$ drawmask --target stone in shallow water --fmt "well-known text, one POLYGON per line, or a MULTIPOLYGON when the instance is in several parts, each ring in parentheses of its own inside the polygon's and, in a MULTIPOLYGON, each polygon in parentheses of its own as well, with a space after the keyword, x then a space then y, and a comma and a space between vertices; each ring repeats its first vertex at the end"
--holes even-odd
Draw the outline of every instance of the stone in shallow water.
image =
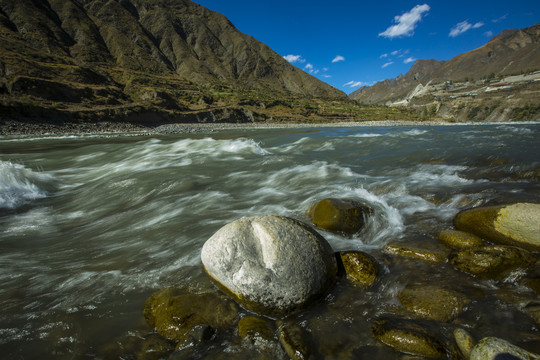
POLYGON ((220 229, 203 245, 201 259, 207 273, 221 288, 234 297, 244 306, 254 311, 268 315, 284 314, 297 310, 324 293, 334 284, 337 271, 337 264, 331 247, 325 239, 309 226, 291 218, 270 215, 242 218, 226 225, 220 229))
POLYGON ((373 334, 378 340, 400 352, 413 355, 418 355, 430 358, 442 358, 447 352, 443 343, 432 335, 420 325, 412 321, 401 319, 388 319, 385 318, 376 320, 372 328, 373 334))
POLYGON ((283 348, 289 357, 294 360, 301 360, 310 359, 311 353, 311 340, 306 330, 299 325, 292 322, 280 322, 279 324, 278 331, 280 342, 283 348))
POLYGON ((378 277, 378 266, 376 260, 368 254, 358 251, 341 251, 336 254, 340 271, 344 272, 346 276, 354 285, 362 288, 366 288, 372 285, 378 277))
POLYGON ((459 315, 470 301, 465 295, 459 292, 431 285, 426 285, 422 286, 416 285, 409 285, 398 293, 398 297, 404 308, 422 318, 435 320, 443 322, 447 322, 459 315))
POLYGON ((444 230, 439 233, 438 238, 440 242, 453 248, 462 249, 464 248, 477 247, 484 245, 482 239, 475 235, 465 232, 457 230, 444 230))
POLYGON ((313 205, 309 211, 309 214, 314 224, 320 228, 328 231, 340 233, 347 235, 352 235, 358 232, 364 227, 367 217, 372 211, 372 210, 362 203, 353 200, 347 199, 326 198, 313 205))
POLYGON ((223 329, 224 330, 233 328, 238 315, 238 307, 233 301, 216 291, 212 292, 208 291, 198 293, 187 287, 176 287, 161 290, 153 294, 145 303, 143 313, 149 325, 154 328, 162 336, 168 339, 178 342, 184 341, 197 326, 207 326, 217 330, 223 329))
POLYGON ((456 328, 453 333, 457 345, 459 349, 465 358, 469 359, 472 350, 476 344, 476 342, 472 336, 466 331, 460 328, 456 328))
POLYGON ((391 255, 395 255, 412 258, 425 261, 439 263, 446 262, 447 258, 447 254, 443 252, 439 251, 433 251, 406 246, 400 243, 390 243, 384 248, 384 252, 391 255))
POLYGON ((540 251, 540 213, 540 204, 524 203, 518 203, 511 205, 484 207, 467 210, 457 214, 454 223, 455 227, 460 230, 472 233, 497 244, 518 246, 531 251, 540 251))
POLYGON ((274 335, 275 331, 273 322, 268 319, 252 316, 246 316, 241 319, 238 324, 238 331, 241 338, 246 339, 253 343, 260 339, 270 341, 274 339, 274 335))
POLYGON ((477 345, 471 350, 470 360, 513 360, 520 359, 527 360, 540 359, 540 355, 531 353, 512 344, 505 340, 493 337, 486 337, 479 341, 477 345))
POLYGON ((456 268, 460 270, 474 275, 483 279, 492 279, 499 280, 504 278, 514 271, 520 269, 526 269, 532 267, 537 260, 535 256, 523 249, 511 246, 493 245, 495 246, 485 246, 477 248, 471 248, 465 249, 452 253, 449 257, 449 262, 456 268))

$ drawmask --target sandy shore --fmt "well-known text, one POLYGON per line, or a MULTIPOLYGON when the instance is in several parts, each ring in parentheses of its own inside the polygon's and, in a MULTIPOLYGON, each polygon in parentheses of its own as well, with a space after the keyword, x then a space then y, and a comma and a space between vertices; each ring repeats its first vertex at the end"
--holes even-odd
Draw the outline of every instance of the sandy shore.
POLYGON ((142 135, 196 133, 204 133, 228 130, 259 129, 300 128, 335 127, 405 126, 442 126, 480 124, 488 123, 452 123, 441 120, 433 121, 403 121, 391 120, 310 124, 304 123, 172 123, 152 127, 126 122, 67 123, 57 124, 50 122, 25 122, 8 120, 0 122, 0 136, 57 136, 95 134, 142 135))

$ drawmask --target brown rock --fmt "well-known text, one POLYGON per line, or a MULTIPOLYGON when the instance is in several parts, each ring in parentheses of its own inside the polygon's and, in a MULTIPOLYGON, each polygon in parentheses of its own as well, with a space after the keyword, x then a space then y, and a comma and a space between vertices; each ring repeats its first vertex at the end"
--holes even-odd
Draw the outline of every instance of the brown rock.
POLYGON ((470 301, 465 295, 459 292, 442 288, 437 286, 429 285, 425 286, 413 285, 409 285, 398 293, 398 297, 404 308, 422 318, 435 320, 443 322, 447 322, 459 315, 470 301))
POLYGON ((432 251, 410 247, 404 246, 399 243, 390 243, 384 248, 384 252, 391 255, 395 255, 413 258, 425 261, 442 263, 440 262, 446 262, 447 258, 447 254, 443 252, 437 251, 432 251))
POLYGON ((355 285, 364 288, 366 288, 372 285, 378 277, 379 269, 376 260, 368 254, 358 251, 344 251, 336 253, 338 269, 345 274, 347 278, 355 285))
POLYGON ((223 329, 232 329, 239 313, 236 303, 220 293, 210 291, 198 293, 186 287, 176 287, 161 290, 153 294, 145 303, 143 313, 149 325, 155 328, 157 332, 165 338, 179 342, 183 341, 192 329, 199 325, 207 325, 216 330, 223 329))
POLYGON ((537 260, 535 256, 523 249, 517 247, 497 245, 495 246, 485 246, 477 248, 462 249, 451 254, 449 258, 450 263, 456 268, 484 279, 494 279, 498 280, 502 279, 508 275, 513 271, 521 268, 526 269, 534 265, 537 260))
POLYGON ((478 247, 484 245, 482 239, 475 235, 465 232, 457 230, 444 230, 439 233, 438 238, 440 242, 453 248, 461 249, 465 248, 474 247, 478 247))
POLYGON ((540 204, 524 203, 511 204, 513 205, 484 207, 467 210, 462 212, 457 215, 454 221, 455 227, 460 230, 472 233, 492 242, 504 245, 518 246, 531 251, 540 251, 540 213, 540 204))
POLYGON ((313 205, 309 211, 309 214, 314 224, 318 227, 325 230, 349 235, 353 235, 359 231, 364 227, 367 217, 372 212, 367 206, 357 201, 345 199, 326 198, 313 205))

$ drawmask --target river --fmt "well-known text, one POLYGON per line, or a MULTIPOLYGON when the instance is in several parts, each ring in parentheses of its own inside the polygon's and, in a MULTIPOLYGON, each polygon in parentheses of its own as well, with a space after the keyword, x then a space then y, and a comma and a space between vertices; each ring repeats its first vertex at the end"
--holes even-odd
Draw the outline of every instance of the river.
MULTIPOLYGON (((449 264, 429 264, 418 261, 389 261, 382 249, 390 242, 438 248, 437 233, 452 228, 452 220, 460 210, 477 206, 523 201, 540 203, 540 123, 479 125, 364 127, 330 127, 227 130, 196 134, 129 136, 107 134, 58 137, 0 137, 0 352, 4 358, 44 359, 49 358, 106 358, 109 343, 145 330, 142 315, 143 302, 156 290, 193 281, 206 281, 199 256, 202 245, 220 227, 243 216, 278 214, 309 222, 306 212, 315 201, 328 197, 361 199, 375 209, 365 229, 350 239, 320 231, 335 250, 359 249, 373 255, 383 266, 382 280, 373 288, 362 292, 342 286, 322 301, 333 311, 323 313, 314 308, 296 318, 313 335, 323 352, 337 344, 342 348, 354 342, 356 354, 367 353, 372 358, 401 358, 397 351, 379 348, 369 329, 375 317, 396 311, 396 292, 410 282, 443 282, 467 292, 474 301, 456 321, 471 327, 478 336, 495 335, 537 351, 540 345, 537 325, 521 311, 524 299, 535 298, 513 278, 499 282, 478 280, 452 268, 449 264), (516 303, 505 299, 518 296, 516 303)), ((226 358, 251 358, 253 350, 225 337, 215 347, 226 358)))

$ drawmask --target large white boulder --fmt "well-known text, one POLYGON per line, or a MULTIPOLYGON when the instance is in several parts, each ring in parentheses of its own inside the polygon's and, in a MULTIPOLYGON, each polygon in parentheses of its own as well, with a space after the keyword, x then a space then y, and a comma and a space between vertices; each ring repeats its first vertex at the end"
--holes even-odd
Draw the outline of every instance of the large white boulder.
POLYGON ((226 225, 220 229, 203 245, 201 259, 207 274, 226 292, 234 296, 239 303, 252 310, 268 315, 281 314, 297 310, 307 303, 321 295, 334 283, 337 270, 337 264, 331 247, 325 239, 308 225, 293 219, 285 217, 268 215, 242 218, 226 225))

